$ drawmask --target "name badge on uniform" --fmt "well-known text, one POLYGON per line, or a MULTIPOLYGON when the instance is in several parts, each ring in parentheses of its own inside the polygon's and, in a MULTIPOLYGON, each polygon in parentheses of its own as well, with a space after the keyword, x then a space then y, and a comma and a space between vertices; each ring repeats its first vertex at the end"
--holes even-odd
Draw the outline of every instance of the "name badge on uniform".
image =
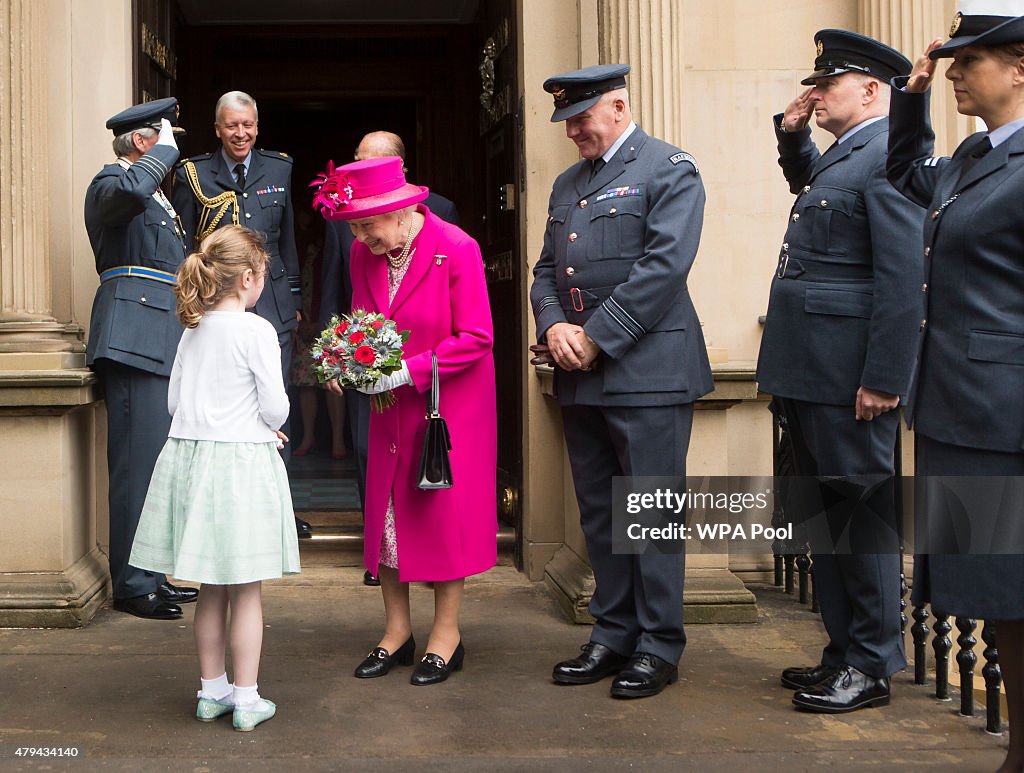
POLYGON ((694 168, 695 172, 699 173, 699 169, 697 166, 695 158, 691 154, 684 152, 680 152, 670 156, 669 160, 673 165, 677 165, 682 162, 685 161, 689 162, 694 168))
POLYGON ((256 191, 256 195, 260 195, 274 193, 285 193, 286 191, 285 187, 274 186, 270 186, 256 191))
POLYGON ((638 196, 642 194, 641 187, 620 186, 622 187, 611 188, 596 197, 594 201, 599 202, 609 199, 630 196, 638 196))

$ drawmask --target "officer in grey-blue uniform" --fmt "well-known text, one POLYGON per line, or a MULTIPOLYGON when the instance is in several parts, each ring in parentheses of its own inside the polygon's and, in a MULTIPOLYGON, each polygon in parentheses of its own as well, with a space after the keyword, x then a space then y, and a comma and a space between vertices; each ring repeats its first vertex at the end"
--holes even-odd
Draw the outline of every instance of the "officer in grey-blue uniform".
MULTIPOLYGON (((789 426, 797 474, 804 476, 866 476, 859 480, 884 481, 894 474, 894 450, 899 424, 898 404, 908 388, 918 323, 917 301, 921 282, 921 209, 901 198, 885 177, 888 128, 889 78, 910 71, 911 63, 896 51, 872 39, 837 29, 817 32, 815 72, 802 82, 810 87, 773 119, 781 167, 795 198, 772 286, 756 375, 761 389, 773 395, 789 426), (819 125, 838 139, 823 155, 819 153, 806 126, 813 112, 819 125)), ((868 490, 850 522, 861 532, 880 526, 869 542, 879 549, 858 550, 856 545, 833 550, 827 531, 811 531, 815 588, 829 640, 818 665, 785 669, 781 683, 795 691, 793 703, 803 710, 838 713, 890 702, 889 676, 906 666, 900 626, 900 570, 891 481, 868 490)))
POLYGON ((177 115, 177 100, 168 98, 132 107, 110 118, 105 125, 113 132, 116 162, 105 166, 91 181, 85 196, 85 222, 100 279, 91 314, 86 361, 99 375, 106 403, 109 488, 110 567, 115 608, 144 618, 171 619, 182 617, 178 603, 196 600, 196 589, 172 587, 163 576, 129 566, 128 560, 153 468, 170 429, 167 399, 169 377, 182 329, 175 312, 175 272, 185 256, 184 238, 175 212, 159 186, 179 155, 170 123, 177 115))
MULTIPOLYGON (((293 161, 288 155, 279 152, 250 148, 246 157, 240 161, 230 156, 223 146, 214 152, 189 158, 177 165, 173 193, 174 204, 181 217, 190 247, 218 227, 236 222, 262 234, 272 259, 265 288, 255 308, 255 312, 272 323, 277 331, 282 351, 282 365, 286 378, 291 354, 291 331, 297 327, 297 313, 301 308, 299 288, 299 270, 291 195, 293 161), (209 205, 202 200, 216 201, 220 203, 209 205), (190 167, 195 169, 195 178, 191 176, 190 167), (244 168, 240 178, 237 166, 244 168)), ((224 145, 229 145, 230 137, 226 131, 220 136, 224 145)))
MULTIPOLYGON (((178 164, 174 179, 173 202, 180 215, 189 247, 196 246, 216 228, 233 223, 245 226, 263 235, 271 260, 265 287, 253 311, 270 322, 278 333, 284 382, 288 385, 293 343, 293 332, 298 326, 298 314, 301 310, 300 271, 294 232, 294 218, 291 195, 293 161, 287 154, 254 148, 258 131, 258 114, 255 100, 245 92, 233 91, 222 95, 215 110, 215 130, 223 146, 214 152, 185 159, 178 164)), ((307 537, 312 533, 309 524, 296 517, 298 536, 307 537)), ((290 445, 286 444, 283 454, 286 461, 290 458, 290 445)), ((290 429, 287 421, 281 430, 290 437, 290 429)))
POLYGON ((682 616, 683 568, 682 542, 675 551, 633 555, 612 552, 612 478, 618 476, 684 476, 695 399, 713 390, 713 383, 700 324, 686 287, 701 235, 705 195, 695 160, 687 153, 647 134, 632 122, 625 85, 628 65, 603 65, 552 77, 543 86, 555 99, 552 121, 566 121, 566 134, 578 146, 582 159, 557 177, 552 190, 543 248, 535 268, 531 297, 541 351, 556 365, 555 384, 583 527, 596 585, 589 609, 597 622, 580 656, 555 665, 552 678, 559 684, 587 684, 616 673, 610 693, 621 698, 653 696, 678 677, 677 665, 685 644, 682 616))

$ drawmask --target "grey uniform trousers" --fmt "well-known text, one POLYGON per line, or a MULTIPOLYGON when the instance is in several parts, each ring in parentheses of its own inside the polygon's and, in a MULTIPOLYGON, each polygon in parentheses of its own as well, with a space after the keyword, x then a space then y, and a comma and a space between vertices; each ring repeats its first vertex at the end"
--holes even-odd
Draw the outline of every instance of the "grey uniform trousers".
MULTIPOLYGON (((813 531, 810 541, 815 589, 829 641, 822 654, 822 663, 836 668, 848 664, 873 677, 887 677, 906 666, 902 636, 900 632, 900 559, 897 540, 885 553, 832 552, 832 544, 817 544, 813 531)), ((792 432, 797 474, 829 476, 886 476, 894 473, 894 450, 900 419, 898 409, 882 414, 869 422, 856 420, 854 406, 827 405, 787 399, 783 401, 792 432)))
POLYGON ((677 665, 686 643, 682 615, 684 554, 625 555, 612 553, 612 478, 618 476, 670 476, 684 478, 693 413, 693 404, 648 407, 563 406, 561 414, 583 529, 596 584, 589 608, 596 621, 590 639, 624 656, 641 651, 677 665))
POLYGON ((166 581, 166 576, 139 569, 128 564, 134 538, 156 460, 167 439, 171 421, 167 404, 169 378, 143 371, 102 357, 94 364, 102 383, 107 411, 107 452, 109 483, 109 558, 113 595, 117 600, 150 594, 166 581))

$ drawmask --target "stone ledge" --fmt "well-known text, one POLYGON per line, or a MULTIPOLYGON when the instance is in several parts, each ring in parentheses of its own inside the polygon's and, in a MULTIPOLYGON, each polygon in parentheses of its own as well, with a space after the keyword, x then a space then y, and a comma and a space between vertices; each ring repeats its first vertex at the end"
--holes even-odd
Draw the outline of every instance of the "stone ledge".
MULTIPOLYGON (((725 409, 742 401, 765 399, 764 395, 759 394, 755 379, 755 363, 743 361, 737 362, 726 361, 712 364, 712 373, 714 381, 714 388, 712 392, 698 399, 696 404, 699 409, 725 409)), ((554 397, 554 367, 547 365, 534 366, 535 375, 540 382, 542 394, 554 397)))
POLYGON ((77 369, 53 370, 0 371, 0 408, 71 407, 84 405, 95 402, 100 399, 96 376, 92 371, 85 368, 77 369))
MULTIPOLYGON (((755 623, 759 619, 755 596, 747 589, 742 581, 728 570, 708 568, 689 570, 685 574, 684 597, 684 621, 689 624, 755 623)), ((587 609, 594 590, 594 580, 591 568, 571 549, 563 546, 545 568, 545 583, 570 621, 579 624, 592 624, 594 619, 587 609)))
POLYGON ((0 627, 19 628, 74 628, 86 625, 107 598, 109 586, 108 563, 106 557, 97 547, 63 572, 18 573, 0 573, 0 627))

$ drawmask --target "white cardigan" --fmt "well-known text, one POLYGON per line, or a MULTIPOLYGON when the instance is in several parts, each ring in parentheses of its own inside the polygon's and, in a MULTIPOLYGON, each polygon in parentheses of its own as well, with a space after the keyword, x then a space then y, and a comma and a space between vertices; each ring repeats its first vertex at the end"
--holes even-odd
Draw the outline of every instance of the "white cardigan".
POLYGON ((171 373, 168 395, 168 408, 173 418, 169 435, 174 438, 228 442, 276 442, 275 430, 283 425, 289 414, 289 403, 282 375, 281 352, 276 332, 270 323, 252 313, 228 311, 207 311, 196 328, 186 329, 181 338, 171 373))

